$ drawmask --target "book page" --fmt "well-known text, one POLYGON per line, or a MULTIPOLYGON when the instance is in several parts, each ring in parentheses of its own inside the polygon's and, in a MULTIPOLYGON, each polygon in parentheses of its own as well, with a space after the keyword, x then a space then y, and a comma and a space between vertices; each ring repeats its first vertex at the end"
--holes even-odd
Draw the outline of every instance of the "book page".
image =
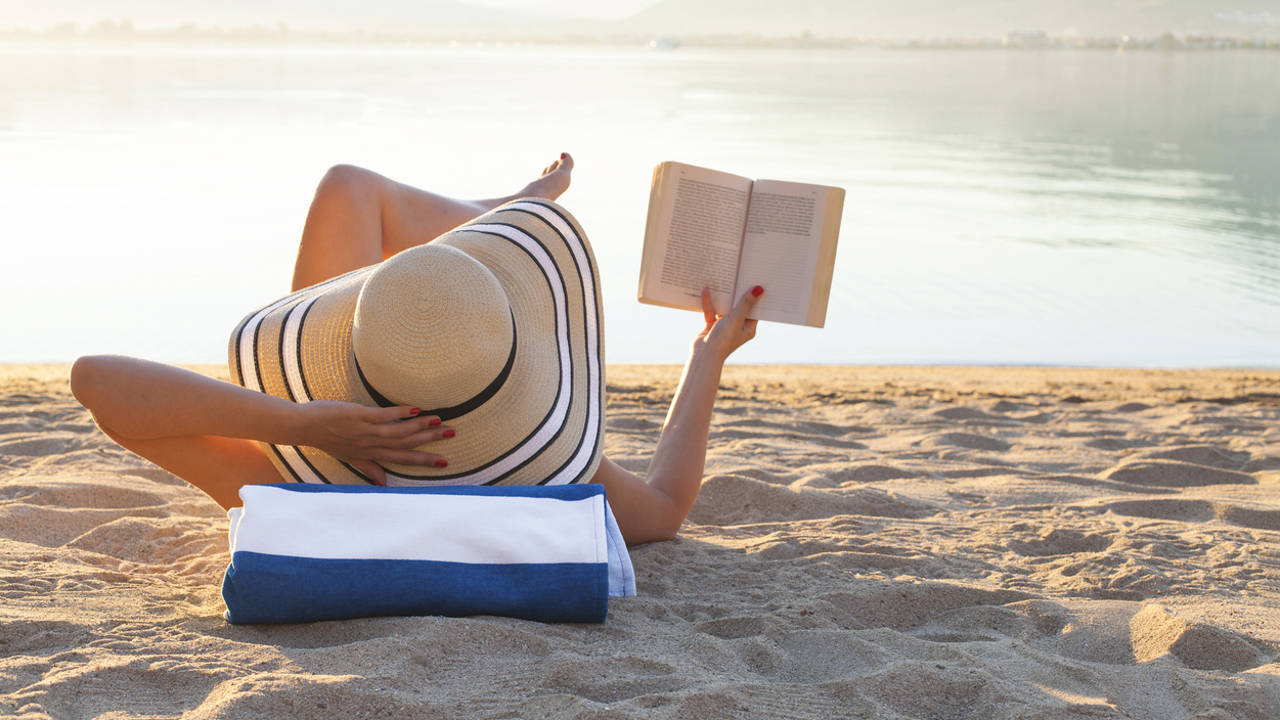
POLYGON ((748 178, 675 162, 663 162, 655 170, 642 257, 639 292, 640 302, 697 310, 701 308, 701 289, 711 287, 713 308, 723 314, 731 307, 751 184, 748 178))
MULTIPOLYGON (((760 284, 766 290, 750 317, 796 324, 815 324, 811 316, 815 284, 823 272, 828 289, 834 256, 834 236, 830 242, 830 257, 823 268, 824 229, 828 227, 828 198, 833 190, 843 197, 843 190, 826 186, 759 179, 754 185, 751 196, 739 270, 736 283, 742 291, 760 284)), ((824 290, 821 312, 815 325, 820 327, 825 317, 826 294, 824 290)))

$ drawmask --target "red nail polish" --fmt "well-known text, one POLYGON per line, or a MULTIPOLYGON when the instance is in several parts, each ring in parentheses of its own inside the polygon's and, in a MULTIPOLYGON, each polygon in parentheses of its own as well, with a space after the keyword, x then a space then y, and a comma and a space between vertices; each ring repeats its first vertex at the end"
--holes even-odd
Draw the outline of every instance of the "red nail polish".
POLYGON ((561 153, 560 158, 563 159, 567 158, 567 153, 561 153))
POLYGON ((756 286, 751 290, 752 296, 758 297, 763 294, 764 290, 762 286, 756 286))
POLYGON ((453 429, 445 429, 442 434, 444 438, 450 438, 454 437, 456 433, 453 429))
POLYGON ((434 418, 429 421, 429 426, 437 426, 441 424, 441 422, 439 418, 434 418))
POLYGON ((447 467, 448 464, 446 460, 440 459, 435 462, 435 466, 441 468, 447 467))
POLYGON ((413 416, 419 415, 422 412, 420 408, 412 408, 409 412, 410 415, 413 416))

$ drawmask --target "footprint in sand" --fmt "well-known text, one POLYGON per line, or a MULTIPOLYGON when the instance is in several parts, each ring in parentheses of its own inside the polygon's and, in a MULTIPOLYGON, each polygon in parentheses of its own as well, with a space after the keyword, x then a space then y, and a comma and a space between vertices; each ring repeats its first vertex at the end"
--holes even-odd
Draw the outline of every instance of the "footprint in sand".
POLYGON ((1152 445, 1152 441, 1141 439, 1127 439, 1112 437, 1102 437, 1089 440, 1084 443, 1086 447, 1109 451, 1115 451, 1129 449, 1137 447, 1146 447, 1152 445))
POLYGON ((1139 402, 1129 402, 1120 405, 1115 408, 1115 412, 1126 413, 1130 413, 1141 412, 1152 408, 1154 406, 1139 402))
POLYGON ((1202 500, 1177 500, 1153 499, 1116 502, 1101 506, 1102 511, 1109 511, 1126 516, 1179 521, 1184 522, 1205 522, 1213 519, 1215 515, 1213 504, 1202 500))
POLYGON ((1012 448, 1011 444, 1002 440, 986 436, 968 433, 946 433, 930 437, 926 440, 927 444, 935 446, 952 446, 985 451, 1003 452, 1012 448))
MULTIPOLYGON (((803 469, 808 473, 826 478, 826 487, 837 487, 847 483, 855 483, 860 484, 881 482, 886 480, 918 477, 923 473, 885 465, 872 464, 851 466, 846 462, 812 464, 803 469)), ((818 486, 814 481, 808 484, 818 486)))
POLYGON ((771 637, 780 655, 776 662, 776 674, 791 678, 803 679, 805 683, 821 683, 862 676, 876 671, 892 663, 891 655, 875 643, 841 630, 819 629, 795 629, 788 632, 780 632, 771 637))
POLYGON ((950 420, 965 421, 982 421, 1003 424, 1009 423, 1011 418, 992 415, 977 409, 965 407, 949 407, 931 413, 936 417, 950 420))
POLYGON ((611 431, 632 431, 651 432, 656 426, 654 422, 643 415, 623 415, 615 414, 607 420, 607 428, 611 431))
POLYGON ((1194 487, 1225 484, 1258 484, 1253 476, 1243 473, 1184 462, 1157 460, 1126 463, 1112 468, 1101 474, 1104 479, 1136 485, 1160 487, 1194 487))
POLYGON ((1169 460, 1194 464, 1222 469, 1240 471, 1251 458, 1250 453, 1226 450, 1210 445, 1192 445, 1183 447, 1146 452, 1141 455, 1142 458, 1158 460, 1169 460))
POLYGON ((1109 510, 1120 515, 1187 522, 1207 522, 1216 519, 1245 527, 1266 530, 1280 530, 1280 510, 1251 508, 1228 503, 1215 503, 1202 500, 1153 499, 1116 502, 1101 506, 1104 511, 1109 510))
POLYGON ((697 623, 693 628, 697 631, 723 639, 734 639, 762 635, 773 625, 780 625, 776 622, 772 623, 765 618, 758 617, 743 616, 724 618, 697 623))
POLYGON ((1139 662, 1145 662, 1167 655, 1174 655, 1186 666, 1194 669, 1239 672, 1267 663, 1270 657, 1248 637, 1206 624, 1189 622, 1156 605, 1148 605, 1134 615, 1130 622, 1130 633, 1134 657, 1139 662))
POLYGON ((546 687, 553 688, 599 703, 620 702, 641 695, 675 692, 693 684, 693 679, 678 672, 678 668, 667 663, 630 655, 616 655, 612 657, 557 657, 547 663, 544 681, 546 687))
POLYGON ((77 436, 71 433, 50 431, 34 435, 10 439, 0 444, 0 456, 37 456, 41 457, 59 454, 73 447, 77 442, 77 436))
POLYGON ((1016 608, 1027 604, 1045 602, 1034 600, 1022 600, 1006 605, 977 605, 961 607, 941 612, 932 617, 925 624, 909 632, 915 637, 933 642, 948 643, 984 641, 998 641, 1002 637, 1019 639, 1024 641, 1037 639, 1044 635, 1056 635, 1064 623, 1046 623, 1041 616, 1032 617, 1016 608))
POLYGON ((62 479, 37 483, 14 483, 0 487, 0 499, 20 501, 25 504, 58 508, 131 508, 154 507, 165 504, 167 500, 159 494, 142 489, 123 487, 107 482, 100 482, 88 478, 83 480, 75 479, 62 479))
POLYGON ((817 598, 827 616, 855 627, 871 628, 884 627, 902 629, 919 627, 940 614, 962 608, 977 606, 998 606, 1029 599, 1030 594, 1014 590, 993 590, 944 582, 931 581, 915 582, 865 581, 847 590, 822 594, 817 598))
POLYGON ((764 482, 738 474, 723 474, 710 476, 704 481, 694 506, 688 517, 690 521, 701 524, 728 525, 748 522, 796 520, 827 518, 839 515, 866 515, 882 517, 915 518, 930 516, 937 511, 930 505, 871 488, 862 488, 839 494, 806 488, 794 489, 764 482))
POLYGON ((1029 539, 1011 539, 1005 544, 1008 548, 1023 556, 1040 557, 1068 554, 1092 552, 1099 552, 1111 546, 1112 540, 1109 536, 1099 533, 1084 533, 1076 530, 1053 528, 1041 532, 1039 536, 1029 539))

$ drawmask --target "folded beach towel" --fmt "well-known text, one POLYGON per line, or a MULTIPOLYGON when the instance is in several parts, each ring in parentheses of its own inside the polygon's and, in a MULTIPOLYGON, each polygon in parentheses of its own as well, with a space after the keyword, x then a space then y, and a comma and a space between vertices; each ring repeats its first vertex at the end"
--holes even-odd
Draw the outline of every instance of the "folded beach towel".
POLYGON ((628 553, 600 484, 579 484, 548 486, 459 486, 416 488, 340 485, 280 484, 244 486, 240 491, 243 507, 229 510, 231 559, 221 588, 231 623, 301 622, 386 615, 502 615, 541 621, 604 622, 610 597, 635 595, 634 575, 628 553))

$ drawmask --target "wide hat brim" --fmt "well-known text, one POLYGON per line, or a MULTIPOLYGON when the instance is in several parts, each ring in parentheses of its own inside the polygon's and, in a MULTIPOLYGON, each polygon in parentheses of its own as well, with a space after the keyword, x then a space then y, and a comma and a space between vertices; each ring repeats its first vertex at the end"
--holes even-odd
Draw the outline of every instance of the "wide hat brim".
MULTIPOLYGON (((461 414, 445 419, 457 436, 420 447, 448 458, 447 468, 384 464, 389 485, 469 484, 558 484, 590 481, 602 454, 604 385, 602 304, 595 260, 585 235, 570 213, 551 201, 529 198, 506 204, 429 242, 465 252, 493 273, 509 300, 516 345, 493 349, 508 358, 508 372, 478 405, 461 408, 461 414)), ((362 377, 353 345, 352 324, 362 287, 381 264, 363 268, 288 295, 245 317, 231 335, 229 353, 230 377, 242 386, 297 402, 336 400, 368 405, 417 404, 430 413, 429 399, 413 401, 383 396, 362 377)), ((302 482, 359 484, 373 481, 350 465, 312 447, 263 444, 264 451, 286 479, 302 482)))

